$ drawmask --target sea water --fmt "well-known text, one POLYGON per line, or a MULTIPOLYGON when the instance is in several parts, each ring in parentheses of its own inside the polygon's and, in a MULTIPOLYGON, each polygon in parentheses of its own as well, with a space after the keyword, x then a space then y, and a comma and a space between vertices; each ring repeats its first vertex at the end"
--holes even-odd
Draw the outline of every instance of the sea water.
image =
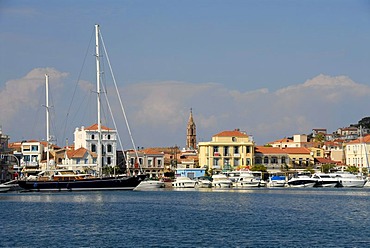
POLYGON ((201 190, 174 190, 164 189, 149 191, 64 192, 58 193, 8 193, 0 194, 0 247, 7 247, 370 247, 370 188, 356 189, 327 189, 323 188, 301 189, 278 189, 232 190, 209 189, 201 190))

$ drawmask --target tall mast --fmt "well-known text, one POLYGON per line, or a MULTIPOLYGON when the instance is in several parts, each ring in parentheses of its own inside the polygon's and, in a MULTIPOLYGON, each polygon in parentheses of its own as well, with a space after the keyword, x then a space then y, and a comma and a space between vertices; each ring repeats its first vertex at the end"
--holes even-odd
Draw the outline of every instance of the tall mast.
POLYGON ((45 75, 46 87, 46 123, 46 134, 47 140, 46 138, 47 146, 46 152, 47 158, 47 162, 46 169, 49 170, 49 150, 50 135, 49 126, 49 90, 49 77, 46 73, 45 75))
POLYGON ((96 45, 96 65, 97 95, 97 111, 98 117, 97 115, 98 121, 98 145, 97 149, 98 153, 97 162, 97 166, 99 175, 102 176, 102 163, 101 165, 102 160, 102 156, 101 135, 101 112, 100 114, 101 109, 101 105, 100 92, 101 94, 100 87, 100 64, 99 43, 99 25, 97 24, 95 25, 96 45))

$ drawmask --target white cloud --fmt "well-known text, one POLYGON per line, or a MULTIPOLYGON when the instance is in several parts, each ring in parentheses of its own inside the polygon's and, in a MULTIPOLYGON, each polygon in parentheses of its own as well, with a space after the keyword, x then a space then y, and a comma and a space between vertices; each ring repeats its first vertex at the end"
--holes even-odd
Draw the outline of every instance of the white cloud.
MULTIPOLYGON (((329 132, 339 127, 355 123, 369 113, 366 106, 370 92, 370 87, 356 82, 345 76, 334 77, 326 75, 319 75, 300 84, 294 85, 271 92, 265 88, 244 92, 228 89, 223 85, 215 83, 192 83, 173 81, 137 83, 121 88, 123 101, 134 135, 135 142, 141 146, 164 146, 176 144, 181 146, 185 145, 186 133, 186 127, 191 107, 197 127, 198 141, 208 141, 215 134, 221 131, 239 128, 254 136, 257 144, 261 144, 284 137, 302 133, 309 134, 313 128, 327 128, 329 132)), ((33 111, 36 107, 37 103, 35 95, 40 88, 44 86, 44 74, 48 73, 55 87, 61 87, 62 80, 67 74, 48 68, 39 68, 33 70, 23 78, 9 81, 0 93, 1 115, 1 122, 11 128, 17 117, 33 111)), ((85 91, 95 90, 93 85, 88 82, 80 82, 80 87, 85 91)), ((64 104, 64 108, 68 107, 69 101, 61 99, 57 104, 64 104)), ((93 123, 76 123, 73 127, 84 125, 88 125, 93 123)), ((110 102, 113 109, 118 108, 118 104, 110 102)), ((14 127, 21 128, 28 124, 22 123, 14 127)), ((120 120, 118 129, 125 125, 120 120)), ((95 104, 90 105, 95 109, 95 104)))
MULTIPOLYGON (((5 87, 0 90, 0 123, 6 127, 19 127, 23 123, 23 127, 19 130, 25 129, 27 124, 26 122, 18 123, 24 121, 23 116, 28 115, 38 107, 40 102, 40 89, 45 86, 45 74, 49 74, 49 84, 51 89, 57 89, 62 87, 61 80, 67 76, 67 73, 60 72, 53 68, 35 68, 22 78, 11 80, 5 83, 5 87)), ((46 99, 43 95, 41 99, 46 99)), ((32 118, 28 121, 31 122, 32 118)))

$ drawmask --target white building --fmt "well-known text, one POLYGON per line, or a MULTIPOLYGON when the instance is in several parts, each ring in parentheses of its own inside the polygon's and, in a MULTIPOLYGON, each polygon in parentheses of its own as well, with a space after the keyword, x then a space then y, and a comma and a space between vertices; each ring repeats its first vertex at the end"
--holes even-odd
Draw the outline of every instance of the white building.
POLYGON ((355 166, 359 168, 360 172, 362 171, 362 168, 369 168, 370 164, 369 165, 370 152, 369 154, 370 148, 370 135, 366 135, 368 136, 351 141, 346 144, 346 164, 350 166, 355 166))
MULTIPOLYGON (((101 125, 101 134, 102 156, 102 166, 116 166, 117 157, 116 153, 117 147, 117 131, 101 125)), ((95 124, 86 128, 83 126, 80 128, 76 128, 74 134, 74 144, 76 150, 82 147, 94 153, 97 153, 98 137, 98 124, 95 124)))

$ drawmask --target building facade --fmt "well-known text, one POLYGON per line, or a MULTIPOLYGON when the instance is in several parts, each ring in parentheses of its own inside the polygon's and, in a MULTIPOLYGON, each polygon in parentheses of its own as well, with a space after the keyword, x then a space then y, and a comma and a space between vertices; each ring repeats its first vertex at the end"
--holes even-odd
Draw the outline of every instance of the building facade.
POLYGON ((254 142, 252 138, 244 132, 242 132, 238 129, 231 131, 224 131, 217 134, 213 136, 211 141, 207 142, 202 142, 198 143, 199 157, 199 166, 202 168, 208 168, 208 170, 217 171, 219 172, 225 170, 234 170, 239 168, 248 167, 253 165, 254 151, 254 142))
POLYGON ((164 160, 164 153, 154 148, 144 149, 139 151, 135 151, 131 150, 126 152, 127 166, 131 173, 135 174, 139 173, 140 169, 150 178, 159 178, 164 176, 165 163, 164 160))
MULTIPOLYGON (((117 165, 117 159, 116 155, 117 147, 117 131, 101 125, 101 134, 102 156, 102 167, 109 166, 113 167, 117 165)), ((95 124, 86 128, 83 126, 80 128, 76 128, 74 134, 74 144, 75 150, 82 147, 94 153, 97 153, 98 139, 98 124, 95 124)))
POLYGON ((359 170, 361 173, 363 168, 369 169, 370 163, 369 165, 370 152, 369 154, 370 148, 370 135, 348 142, 345 146, 346 160, 346 162, 347 166, 354 166, 358 167, 359 170))

